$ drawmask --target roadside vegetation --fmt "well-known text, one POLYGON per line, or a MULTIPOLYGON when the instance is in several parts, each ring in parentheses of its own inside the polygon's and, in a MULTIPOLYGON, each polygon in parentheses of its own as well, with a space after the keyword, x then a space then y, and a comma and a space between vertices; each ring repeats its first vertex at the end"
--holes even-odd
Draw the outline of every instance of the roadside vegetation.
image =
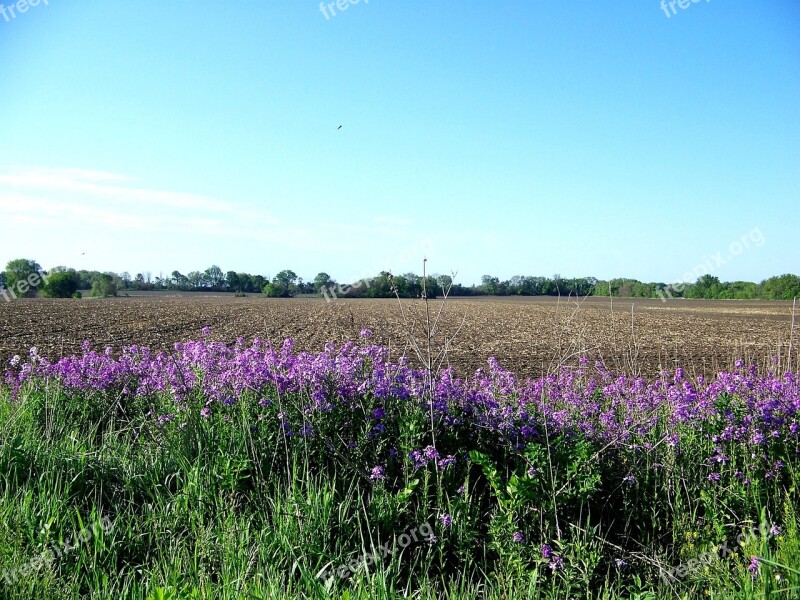
POLYGON ((87 341, 81 353, 51 363, 35 350, 8 363, 0 395, 0 597, 7 598, 521 598, 796 598, 800 593, 799 481, 800 451, 800 373, 783 372, 779 363, 764 371, 742 363, 712 379, 691 379, 680 368, 647 381, 581 359, 537 380, 519 380, 494 360, 465 381, 448 370, 411 369, 407 357, 390 361, 388 349, 371 343, 372 331, 362 330, 360 339, 316 353, 294 352, 291 339, 276 347, 257 339, 228 346, 211 340, 207 328, 201 340, 177 344, 170 354, 136 346, 94 350, 87 341))

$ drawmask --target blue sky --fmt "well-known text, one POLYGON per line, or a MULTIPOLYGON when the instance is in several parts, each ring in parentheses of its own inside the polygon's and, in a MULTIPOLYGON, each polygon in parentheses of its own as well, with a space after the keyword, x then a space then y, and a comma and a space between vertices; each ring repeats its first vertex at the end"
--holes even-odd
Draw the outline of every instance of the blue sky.
POLYGON ((51 266, 152 273, 220 268, 271 275, 286 267, 309 279, 322 269, 343 282, 382 270, 420 272, 423 254, 434 272, 457 271, 459 282, 476 283, 487 272, 505 279, 515 274, 614 277, 671 282, 715 255, 713 273, 725 280, 755 280, 800 269, 800 3, 788 1, 701 0, 665 14, 657 0, 620 2, 364 0, 332 15, 313 0, 214 2, 117 2, 45 0, 0 22, 0 262, 23 256, 51 266), (762 243, 731 246, 756 230, 762 243))

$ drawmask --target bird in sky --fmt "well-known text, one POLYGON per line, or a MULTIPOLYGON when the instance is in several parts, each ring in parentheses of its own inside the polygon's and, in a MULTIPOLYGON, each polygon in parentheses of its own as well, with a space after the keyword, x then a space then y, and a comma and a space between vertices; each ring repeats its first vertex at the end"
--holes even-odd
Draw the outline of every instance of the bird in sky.
POLYGON ((337 131, 341 129, 342 127, 342 125, 339 125, 339 128, 338 126, 337 131))

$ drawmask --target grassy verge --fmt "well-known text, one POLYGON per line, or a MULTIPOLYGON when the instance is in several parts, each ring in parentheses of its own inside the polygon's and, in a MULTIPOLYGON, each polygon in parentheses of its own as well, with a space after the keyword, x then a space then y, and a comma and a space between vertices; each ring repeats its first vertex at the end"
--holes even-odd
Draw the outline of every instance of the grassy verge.
POLYGON ((172 355, 155 355, 142 348, 127 349, 118 357, 89 351, 51 366, 34 355, 30 363, 14 362, 0 394, 0 598, 528 598, 788 598, 800 596, 797 471, 800 453, 798 375, 761 373, 742 367, 711 382, 688 382, 680 371, 652 383, 580 365, 539 381, 520 382, 494 362, 468 382, 442 371, 433 381, 402 363, 390 364, 384 349, 361 342, 311 355, 260 344, 230 347, 202 341, 179 345, 172 355))

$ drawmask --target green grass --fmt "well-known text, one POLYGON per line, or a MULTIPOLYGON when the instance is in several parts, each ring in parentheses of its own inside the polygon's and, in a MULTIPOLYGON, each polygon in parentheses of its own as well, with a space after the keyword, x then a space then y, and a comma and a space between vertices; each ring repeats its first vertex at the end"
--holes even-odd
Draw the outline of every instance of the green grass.
MULTIPOLYGON (((631 466, 629 456, 605 456, 595 462, 596 448, 575 440, 527 449, 522 465, 551 463, 555 472, 544 487, 533 488, 509 455, 473 452, 470 464, 446 473, 434 470, 406 471, 385 482, 372 482, 344 456, 325 457, 313 440, 286 439, 271 427, 257 427, 255 400, 207 420, 185 413, 185 419, 160 426, 147 414, 152 407, 143 400, 67 395, 54 387, 41 385, 24 389, 17 400, 0 399, 0 598, 221 598, 640 598, 798 598, 800 591, 796 457, 785 457, 789 474, 780 486, 721 490, 716 496, 689 488, 707 472, 689 456, 677 457, 669 469, 657 470, 645 462, 631 466), (750 515, 753 524, 781 522, 781 536, 748 536, 737 550, 672 582, 659 576, 658 564, 676 566, 708 551, 742 524, 731 520, 731 514, 750 515), (541 538, 550 540, 568 568, 553 573, 540 553, 541 538), (607 488, 614 472, 631 467, 639 482, 629 489, 607 488), (523 524, 543 537, 516 544, 512 535, 523 524), (753 581, 747 568, 751 554, 763 557, 759 577, 753 581), (449 528, 437 518, 445 513, 454 517, 449 528), (423 538, 431 529, 438 540, 433 544, 423 538), (617 565, 613 557, 624 557, 626 565, 617 565)), ((425 415, 398 402, 398 456, 425 444, 425 415)))

